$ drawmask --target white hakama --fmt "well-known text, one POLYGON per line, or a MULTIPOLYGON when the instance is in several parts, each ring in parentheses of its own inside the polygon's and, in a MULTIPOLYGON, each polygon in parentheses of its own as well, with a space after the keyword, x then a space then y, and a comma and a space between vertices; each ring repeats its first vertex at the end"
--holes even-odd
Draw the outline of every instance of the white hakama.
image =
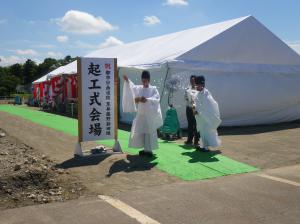
POLYGON ((196 97, 195 98, 195 105, 197 113, 195 116, 197 125, 197 130, 200 132, 201 138, 202 143, 204 148, 206 148, 210 146, 212 147, 216 147, 221 145, 221 141, 218 136, 217 128, 221 123, 220 114, 218 104, 214 99, 208 90, 204 88, 203 91, 197 93, 196 97))
POLYGON ((123 112, 136 112, 136 116, 133 122, 129 142, 129 147, 138 148, 144 148, 144 152, 145 151, 151 152, 153 150, 158 148, 157 130, 163 123, 160 106, 160 97, 157 88, 154 86, 149 85, 149 87, 145 88, 141 85, 134 85, 129 79, 129 82, 124 81, 123 92, 123 97, 122 102, 123 112), (144 97, 148 100, 144 103, 140 102, 136 104, 134 99, 137 97, 144 97))

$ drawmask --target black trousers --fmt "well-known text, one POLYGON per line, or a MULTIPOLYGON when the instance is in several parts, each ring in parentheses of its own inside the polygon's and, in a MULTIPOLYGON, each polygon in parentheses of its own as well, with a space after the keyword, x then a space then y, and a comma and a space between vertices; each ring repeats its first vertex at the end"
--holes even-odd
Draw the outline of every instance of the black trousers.
POLYGON ((200 138, 200 134, 201 133, 197 132, 195 116, 194 116, 192 108, 187 106, 186 109, 186 115, 188 123, 188 136, 187 141, 189 142, 193 142, 193 137, 194 139, 194 144, 198 144, 200 138))

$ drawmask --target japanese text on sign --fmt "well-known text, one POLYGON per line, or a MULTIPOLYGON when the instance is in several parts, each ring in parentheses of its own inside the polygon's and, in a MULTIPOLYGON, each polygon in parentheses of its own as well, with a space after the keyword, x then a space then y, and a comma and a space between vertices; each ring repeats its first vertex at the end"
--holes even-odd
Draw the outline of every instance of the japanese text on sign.
POLYGON ((114 115, 114 75, 115 63, 114 59, 85 58, 81 58, 81 75, 82 111, 82 141, 89 141, 114 138, 114 130, 115 126, 114 115))

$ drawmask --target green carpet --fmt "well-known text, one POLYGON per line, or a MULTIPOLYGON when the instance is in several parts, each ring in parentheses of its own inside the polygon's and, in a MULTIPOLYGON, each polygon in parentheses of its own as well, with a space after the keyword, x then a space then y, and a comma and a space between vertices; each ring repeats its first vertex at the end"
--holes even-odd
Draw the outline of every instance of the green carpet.
MULTIPOLYGON (((195 151, 194 149, 186 147, 185 146, 159 140, 159 149, 155 151, 155 157, 148 162, 155 164, 157 168, 183 180, 198 180, 233 174, 250 172, 258 170, 257 168, 238 162, 227 157, 213 152, 204 153, 195 151)), ((65 133, 74 136, 78 136, 77 127, 77 120, 58 115, 43 112, 26 108, 22 106, 0 105, 0 110, 23 118, 33 122, 65 133)), ((129 132, 121 130, 118 131, 119 140, 123 150, 124 151, 130 154, 137 154, 139 150, 126 147, 128 146, 129 132)), ((105 140, 100 143, 111 147, 113 144, 113 140, 105 140)))

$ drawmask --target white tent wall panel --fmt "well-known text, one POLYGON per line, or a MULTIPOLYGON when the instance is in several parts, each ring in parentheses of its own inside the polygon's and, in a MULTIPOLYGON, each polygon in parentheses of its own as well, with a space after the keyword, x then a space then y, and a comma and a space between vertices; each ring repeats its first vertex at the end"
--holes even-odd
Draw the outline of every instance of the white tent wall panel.
POLYGON ((253 116, 254 115, 250 114, 243 115, 239 117, 229 118, 225 120, 222 122, 222 126, 241 126, 254 125, 269 124, 299 120, 300 118, 300 104, 295 104, 297 105, 293 105, 283 108, 278 108, 271 111, 267 110, 265 111, 261 111, 256 113, 255 122, 254 121, 253 116))
POLYGON ((290 121, 300 119, 300 90, 299 86, 300 80, 300 74, 295 74, 253 73, 210 71, 200 70, 202 69, 192 70, 171 68, 167 79, 174 77, 181 80, 180 88, 174 94, 174 106, 177 110, 181 126, 186 128, 187 124, 185 114, 184 90, 188 85, 189 76, 194 75, 204 75, 206 79, 206 86, 217 101, 219 105, 222 121, 222 126, 229 126, 250 125, 276 123, 286 121, 290 121))
MULTIPOLYGON (((121 100, 122 102, 123 88, 123 75, 126 74, 131 81, 135 84, 137 85, 141 85, 141 74, 144 69, 142 68, 121 67, 120 67, 119 70, 120 91, 120 102, 119 106, 120 114, 120 121, 127 123, 131 123, 132 122, 135 115, 136 114, 130 113, 123 113, 121 100)), ((156 86, 160 94, 162 94, 163 89, 163 85, 166 75, 167 71, 167 67, 165 65, 161 67, 151 68, 147 68, 151 75, 150 84, 156 86)), ((162 106, 163 104, 162 109, 166 107, 163 106, 168 102, 165 102, 163 98, 161 104, 162 106)), ((164 114, 163 110, 162 113, 164 114)))
MULTIPOLYGON (((300 74, 281 74, 271 73, 233 72, 211 71, 200 69, 182 69, 175 66, 167 68, 167 64, 159 68, 148 68, 151 74, 151 84, 157 86, 161 96, 161 106, 163 117, 168 109, 168 97, 169 93, 167 88, 163 88, 166 77, 166 83, 173 78, 179 80, 179 85, 177 91, 175 91, 171 102, 177 110, 179 121, 182 128, 187 128, 187 123, 185 111, 186 107, 184 95, 186 89, 189 85, 189 79, 191 75, 204 75, 206 79, 206 86, 212 94, 219 104, 222 121, 222 126, 232 126, 247 125, 266 124, 290 121, 300 119, 300 90, 299 86, 300 80, 300 74), (166 76, 168 70, 168 75, 166 76)), ((141 84, 140 76, 143 69, 121 67, 119 71, 120 81, 120 99, 122 99, 123 83, 122 75, 125 74, 136 84, 141 84)), ((135 114, 123 113, 120 105, 121 122, 131 123, 135 114)))

